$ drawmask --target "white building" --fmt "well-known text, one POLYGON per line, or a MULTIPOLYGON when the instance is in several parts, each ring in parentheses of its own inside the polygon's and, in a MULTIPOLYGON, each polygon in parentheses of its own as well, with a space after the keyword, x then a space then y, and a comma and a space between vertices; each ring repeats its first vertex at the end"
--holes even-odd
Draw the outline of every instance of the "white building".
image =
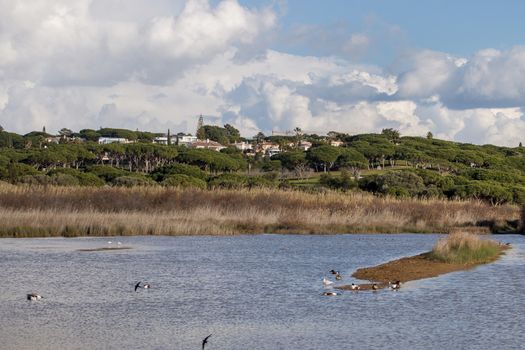
POLYGON ((208 139, 206 140, 198 140, 191 143, 190 147, 198 149, 207 149, 216 151, 220 151, 222 149, 226 148, 225 146, 217 142, 208 139))
POLYGON ((236 148, 242 151, 251 150, 253 149, 253 147, 251 143, 243 142, 238 142, 233 144, 236 148))
POLYGON ((281 153, 281 151, 279 147, 271 147, 266 150, 266 154, 268 157, 272 157, 274 155, 281 153))
POLYGON ((192 143, 197 141, 198 140, 196 136, 186 135, 177 135, 176 138, 177 144, 180 145, 184 145, 190 148, 192 143))
MULTIPOLYGON (((153 140, 154 143, 164 145, 168 145, 168 137, 166 136, 162 136, 158 137, 155 137, 153 140)), ((176 144, 177 138, 177 136, 171 136, 170 139, 171 139, 171 143, 172 145, 176 144)))
POLYGON ((305 151, 307 151, 312 147, 312 143, 307 141, 300 141, 298 145, 298 149, 305 151))
POLYGON ((98 143, 101 144, 122 143, 125 144, 131 143, 130 142, 128 139, 124 138, 105 137, 104 137, 100 137, 98 140, 98 143))

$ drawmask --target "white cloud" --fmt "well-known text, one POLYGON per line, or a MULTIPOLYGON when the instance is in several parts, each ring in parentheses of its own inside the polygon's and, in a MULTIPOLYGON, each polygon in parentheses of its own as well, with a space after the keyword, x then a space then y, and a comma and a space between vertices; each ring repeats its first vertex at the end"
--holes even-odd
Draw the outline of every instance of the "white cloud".
MULTIPOLYGON (((465 58, 428 50, 410 53, 406 70, 395 74, 386 72, 377 66, 358 64, 337 56, 299 56, 269 49, 267 36, 277 35, 278 26, 276 11, 270 7, 252 8, 243 7, 235 0, 221 0, 213 7, 207 0, 54 0, 35 0, 30 3, 10 0, 0 0, 0 122, 6 129, 21 132, 40 129, 45 125, 50 132, 65 127, 76 129, 109 126, 163 131, 167 129, 194 132, 197 114, 214 116, 213 122, 234 124, 248 137, 259 131, 290 130, 298 126, 307 131, 320 133, 334 130, 353 133, 377 132, 386 127, 398 128, 403 135, 423 135, 430 130, 437 137, 479 143, 517 145, 525 131, 522 107, 525 100, 525 47, 516 47, 506 51, 484 50, 465 58)), ((368 33, 355 33, 331 44, 349 57, 368 50, 374 38, 368 33)))

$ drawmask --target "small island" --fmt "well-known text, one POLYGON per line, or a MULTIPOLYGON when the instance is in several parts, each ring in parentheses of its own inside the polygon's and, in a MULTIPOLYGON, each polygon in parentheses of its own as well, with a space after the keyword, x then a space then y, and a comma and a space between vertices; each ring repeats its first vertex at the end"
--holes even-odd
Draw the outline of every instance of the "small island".
MULTIPOLYGON (((372 282, 371 284, 360 284, 361 289, 368 290, 374 283, 380 288, 388 287, 389 282, 396 281, 404 282, 434 277, 448 273, 468 269, 497 260, 509 246, 489 239, 482 239, 478 235, 461 232, 455 232, 439 240, 430 252, 395 260, 374 267, 360 268, 351 275, 355 278, 372 282)), ((342 286, 336 288, 344 290, 350 290, 352 286, 342 286)))

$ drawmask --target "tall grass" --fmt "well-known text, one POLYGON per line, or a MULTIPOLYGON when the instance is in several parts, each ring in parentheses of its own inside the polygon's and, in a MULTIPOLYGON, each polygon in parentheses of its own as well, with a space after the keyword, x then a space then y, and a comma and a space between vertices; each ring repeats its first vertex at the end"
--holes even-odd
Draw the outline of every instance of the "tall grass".
POLYGON ((143 188, 28 187, 24 186, 0 185, 0 236, 69 236, 92 235, 191 235, 204 234, 275 233, 414 232, 448 232, 457 227, 474 228, 485 223, 519 219, 519 208, 511 205, 494 207, 478 201, 406 200, 376 197, 366 193, 345 193, 329 191, 320 193, 308 193, 300 191, 270 189, 214 190, 214 191, 157 187, 143 188))
POLYGON ((430 253, 430 257, 435 260, 438 260, 443 262, 461 264, 474 264, 487 263, 493 261, 498 257, 502 250, 502 248, 500 244, 492 240, 482 239, 478 236, 473 234, 461 232, 449 234, 446 238, 440 239, 435 245, 430 253))

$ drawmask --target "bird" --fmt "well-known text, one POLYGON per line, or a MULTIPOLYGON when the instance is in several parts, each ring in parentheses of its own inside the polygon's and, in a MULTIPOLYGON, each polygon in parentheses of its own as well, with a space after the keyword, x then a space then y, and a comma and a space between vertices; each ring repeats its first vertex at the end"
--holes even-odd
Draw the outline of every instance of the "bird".
POLYGON ((114 242, 111 241, 108 241, 107 244, 110 245, 114 242))
POLYGON ((338 272, 335 277, 337 281, 338 280, 341 280, 342 278, 342 277, 338 272))
POLYGON ((123 244, 119 241, 118 240, 117 245, 121 245, 123 244))
POLYGON ((352 283, 350 287, 352 291, 353 290, 359 290, 360 288, 360 286, 353 283, 352 283))
POLYGON ((27 294, 27 300, 29 300, 33 301, 42 299, 44 298, 40 295, 36 293, 29 293, 31 294, 27 294))
POLYGON ((139 281, 135 286, 134 288, 135 292, 136 292, 139 287, 140 289, 140 286, 141 282, 139 281))
POLYGON ((150 284, 146 283, 143 285, 144 290, 145 289, 149 289, 151 287, 150 284))
POLYGON ((331 281, 325 278, 323 278, 323 285, 326 286, 333 284, 334 282, 331 281))
POLYGON ((372 286, 372 290, 376 291, 377 290, 379 289, 378 285, 374 283, 372 286))
POLYGON ((330 272, 332 275, 336 275, 340 273, 339 272, 335 270, 331 269, 333 270, 330 270, 330 272))
POLYGON ((400 289, 401 283, 399 280, 394 282, 389 282, 390 287, 392 290, 396 290, 400 289))
POLYGON ((204 350, 205 346, 208 342, 208 338, 209 338, 213 335, 211 334, 209 335, 203 339, 202 344, 202 350, 204 350))
POLYGON ((334 292, 325 292, 321 294, 324 296, 335 296, 339 295, 338 293, 334 292))

